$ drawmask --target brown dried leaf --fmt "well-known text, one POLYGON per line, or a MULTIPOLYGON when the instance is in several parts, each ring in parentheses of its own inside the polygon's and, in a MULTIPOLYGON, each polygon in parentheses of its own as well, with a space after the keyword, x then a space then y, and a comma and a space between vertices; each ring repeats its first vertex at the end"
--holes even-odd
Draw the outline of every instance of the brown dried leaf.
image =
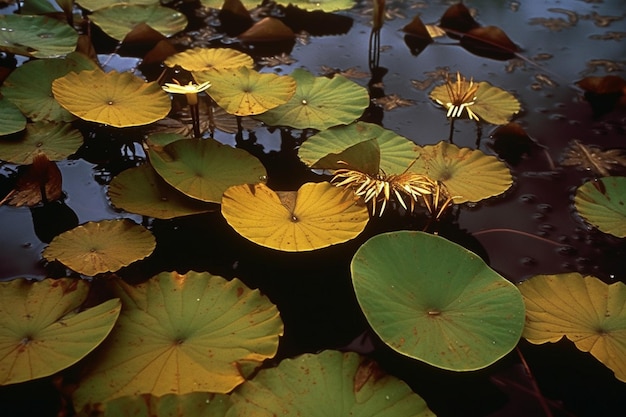
POLYGON ((33 157, 33 163, 27 167, 20 175, 17 181, 15 189, 6 196, 0 203, 18 207, 25 206, 31 207, 43 202, 48 202, 60 199, 62 196, 62 176, 58 167, 55 162, 50 161, 44 153, 40 153, 33 157))
POLYGON ((562 166, 574 166, 580 169, 589 170, 601 176, 611 176, 609 171, 618 169, 620 167, 626 167, 626 154, 623 149, 611 149, 603 151, 599 147, 582 144, 579 140, 574 140, 563 156, 561 163, 562 166))

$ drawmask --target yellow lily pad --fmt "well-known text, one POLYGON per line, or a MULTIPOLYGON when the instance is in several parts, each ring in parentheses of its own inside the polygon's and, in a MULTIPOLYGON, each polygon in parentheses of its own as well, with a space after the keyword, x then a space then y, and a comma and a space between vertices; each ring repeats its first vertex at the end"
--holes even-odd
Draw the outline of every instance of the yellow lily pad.
POLYGON ((264 184, 234 186, 225 191, 222 201, 222 213, 226 220, 239 234, 260 245, 278 250, 294 252, 314 250, 341 243, 352 239, 361 233, 369 220, 368 211, 351 190, 335 187, 327 182, 303 184, 298 191, 289 191, 275 192, 264 184))
POLYGON ((229 48, 192 48, 168 57, 164 62, 165 65, 171 68, 178 66, 188 71, 194 72, 194 77, 199 84, 210 79, 204 79, 202 72, 219 68, 224 69, 235 69, 241 67, 254 68, 254 61, 252 57, 242 52, 229 48))
POLYGON ((37 155, 44 153, 50 161, 59 161, 65 159, 70 155, 76 152, 83 142, 83 135, 69 123, 37 122, 27 124, 25 133, 19 139, 7 140, 0 140, 0 159, 12 163, 22 165, 29 165, 37 155))
POLYGON ((145 24, 156 31, 167 37, 175 34, 185 29, 188 23, 185 15, 173 9, 167 7, 163 7, 158 4, 148 5, 121 3, 112 6, 96 10, 89 16, 91 20, 103 30, 106 34, 119 41, 122 40, 140 24, 145 24))
POLYGON ((51 375, 76 363, 98 346, 109 334, 120 312, 121 306, 119 299, 111 300, 77 313, 76 309, 81 306, 86 299, 89 291, 89 282, 82 280, 63 278, 61 279, 47 279, 37 282, 20 279, 0 283, 0 364, 0 385, 13 384, 51 375))
POLYGON ((114 5, 123 3, 135 5, 156 5, 160 4, 160 0, 80 0, 75 2, 81 7, 90 11, 94 11, 100 9, 109 7, 114 5))
POLYGON ((271 126, 287 126, 299 129, 309 128, 322 130, 339 125, 347 125, 358 119, 371 102, 367 89, 341 75, 336 75, 332 78, 318 77, 303 69, 295 69, 291 75, 297 82, 296 92, 288 102, 276 108, 259 115, 256 118, 271 126))
POLYGON ((127 219, 120 219, 116 220, 105 220, 97 222, 89 222, 56 236, 43 251, 43 257, 48 260, 57 260, 78 273, 91 276, 106 272, 114 272, 125 266, 149 256, 156 247, 156 241, 152 233, 145 228, 127 219))
POLYGON ((527 314, 523 337, 535 344, 558 341, 565 337, 573 342, 580 351, 588 352, 614 372, 617 379, 626 383, 626 285, 620 281, 609 285, 592 276, 583 276, 577 272, 553 275, 537 275, 521 283, 519 289, 525 301, 527 314))
POLYGON ((194 73, 194 78, 199 82, 210 81, 211 87, 208 93, 215 102, 228 113, 240 116, 258 115, 285 103, 293 96, 296 90, 296 81, 289 76, 280 75, 271 73, 261 73, 245 66, 241 66, 235 69, 231 68, 224 69, 218 68, 208 71, 194 73))
POLYGON ((197 392, 227 393, 240 384, 266 359, 274 356, 277 351, 279 338, 283 333, 283 324, 277 309, 259 290, 252 290, 236 278, 229 280, 203 272, 190 272, 183 274, 164 272, 139 285, 131 286, 120 279, 113 282, 113 290, 124 306, 118 322, 92 362, 93 366, 82 380, 74 396, 74 403, 79 411, 87 405, 94 406, 119 397, 149 394, 157 397, 172 394, 182 395, 197 392))
POLYGON ((512 175, 506 165, 494 156, 487 155, 481 151, 467 148, 461 148, 447 142, 440 142, 435 145, 430 145, 419 148, 419 157, 409 170, 424 175, 433 180, 440 181, 445 185, 449 195, 453 197, 454 203, 475 202, 494 196, 502 194, 509 189, 513 182, 512 175))
POLYGON ((171 108, 170 98, 157 83, 145 81, 129 72, 120 72, 113 71, 106 73, 99 70, 83 71, 77 73, 71 72, 64 76, 55 80, 52 85, 52 92, 60 105, 76 116, 84 120, 110 125, 116 127, 125 127, 145 125, 164 118, 169 112, 171 108))

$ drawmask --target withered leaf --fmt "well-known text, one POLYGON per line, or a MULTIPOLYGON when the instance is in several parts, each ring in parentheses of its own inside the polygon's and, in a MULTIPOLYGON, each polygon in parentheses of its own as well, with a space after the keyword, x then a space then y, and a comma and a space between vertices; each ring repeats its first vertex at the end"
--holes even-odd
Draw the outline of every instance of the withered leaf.
POLYGON ((580 169, 589 170, 601 176, 611 176, 610 171, 618 169, 621 167, 626 167, 626 154, 624 149, 615 149, 603 150, 598 147, 590 145, 586 145, 575 139, 565 152, 561 161, 561 165, 566 166, 574 166, 580 169))
POLYGON ((9 193, 0 203, 18 207, 25 206, 31 207, 43 202, 44 203, 57 200, 62 197, 62 176, 58 167, 55 162, 49 160, 45 153, 40 153, 33 157, 33 163, 25 168, 25 170, 20 173, 14 190, 9 193))

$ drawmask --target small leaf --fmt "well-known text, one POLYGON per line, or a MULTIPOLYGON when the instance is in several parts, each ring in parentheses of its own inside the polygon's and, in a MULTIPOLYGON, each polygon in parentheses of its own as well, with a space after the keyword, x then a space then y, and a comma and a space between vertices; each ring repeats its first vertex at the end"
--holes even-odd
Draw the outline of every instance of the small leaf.
POLYGON ((247 30, 236 37, 243 42, 274 42, 288 40, 295 38, 295 33, 279 19, 271 17, 266 17, 255 23, 247 30))
POLYGON ((578 212, 583 218, 603 232, 622 238, 626 237, 626 177, 605 177, 595 181, 589 181, 577 188, 574 200, 574 204, 578 212))
POLYGON ((43 257, 51 261, 57 260, 78 273, 91 276, 106 272, 114 272, 125 266, 149 256, 153 251, 156 245, 156 240, 149 230, 127 219, 105 220, 97 222, 89 222, 56 236, 43 252, 43 257))
POLYGON ((554 275, 537 275, 521 283, 519 288, 524 298, 527 314, 523 337, 533 344, 556 342, 565 337, 572 341, 579 350, 590 353, 597 359, 614 372, 617 379, 626 383, 626 284, 618 282, 608 285, 592 275, 583 277, 579 272, 554 275))
POLYGON ((298 191, 276 192, 270 189, 264 184, 234 186, 225 191, 222 201, 222 213, 226 220, 239 234, 260 245, 275 249, 292 252, 309 251, 344 242, 354 238, 363 231, 369 219, 368 211, 364 205, 358 204, 358 200, 352 191, 336 187, 326 182, 320 183, 305 183, 298 191))
POLYGON ((15 188, 0 204, 5 203, 9 205, 18 207, 23 206, 27 206, 31 207, 39 204, 57 200, 63 196, 62 189, 62 179, 61 172, 55 162, 50 162, 45 154, 41 153, 33 157, 33 163, 20 172, 15 188))
POLYGON ((469 9, 462 3, 456 3, 449 7, 444 13, 440 19, 440 25, 444 30, 449 29, 458 32, 464 33, 472 29, 479 27, 479 23, 475 21, 471 14, 469 9))
POLYGON ((514 58, 519 51, 517 46, 506 34, 503 30, 495 26, 482 27, 474 28, 464 33, 460 41, 461 45, 467 50, 479 56, 500 60, 506 60, 514 58))
POLYGON ((20 279, 0 283, 0 320, 3 324, 0 328, 0 385, 12 384, 52 375, 76 363, 98 346, 109 334, 120 312, 121 306, 119 299, 110 300, 96 306, 77 313, 76 309, 86 300, 89 288, 87 281, 63 278, 61 279, 47 279, 37 282, 20 279))
POLYGON ((586 145, 577 140, 575 140, 570 143, 569 147, 564 154, 560 165, 567 166, 576 166, 578 169, 591 171, 600 176, 611 176, 610 171, 619 169, 621 167, 626 167, 626 154, 623 149, 615 149, 603 150, 596 146, 590 145, 586 145))

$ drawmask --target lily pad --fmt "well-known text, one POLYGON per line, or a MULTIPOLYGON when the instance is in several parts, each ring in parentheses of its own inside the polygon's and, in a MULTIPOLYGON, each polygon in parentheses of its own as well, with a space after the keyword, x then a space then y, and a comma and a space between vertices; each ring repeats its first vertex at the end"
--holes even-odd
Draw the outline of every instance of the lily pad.
POLYGON ((320 132, 308 138, 298 149, 298 156, 304 163, 314 169, 339 169, 348 167, 359 168, 363 165, 354 159, 363 159, 358 155, 351 156, 345 152, 356 145, 374 139, 379 149, 379 161, 376 161, 377 167, 375 172, 361 171, 376 175, 379 169, 388 174, 397 174, 405 170, 418 155, 415 151, 417 147, 414 143, 390 130, 384 128, 376 124, 361 122, 357 122, 344 126, 337 126, 320 132), (348 164, 338 164, 337 161, 343 161, 348 164))
POLYGON ((203 392, 197 392, 183 395, 170 394, 158 397, 147 394, 136 396, 127 396, 118 398, 92 408, 88 406, 79 413, 77 417, 225 417, 227 412, 231 408, 232 403, 228 395, 203 392))
POLYGON ((55 80, 52 85, 52 92, 60 105, 76 116, 84 120, 105 124, 117 127, 125 127, 145 125, 164 118, 169 112, 171 108, 170 98, 156 82, 147 82, 129 72, 120 73, 115 71, 105 73, 99 70, 75 72, 71 72, 64 76, 55 80))
POLYGON ((52 82, 56 79, 65 75, 71 71, 78 72, 85 70, 94 70, 99 67, 86 56, 74 51, 63 58, 28 61, 14 70, 4 82, 0 92, 8 99, 19 107, 21 111, 33 121, 59 121, 68 122, 76 118, 58 104, 52 95, 52 82))
POLYGON ((0 136, 16 133, 24 130, 26 123, 26 119, 20 110, 12 102, 5 98, 0 97, 0 136))
POLYGON ((609 285, 592 276, 583 276, 577 272, 553 275, 537 275, 521 283, 519 288, 524 298, 527 314, 523 337, 532 343, 539 344, 558 341, 565 337, 573 342, 579 350, 590 353, 597 359, 614 372, 617 379, 626 383, 626 297, 626 285, 620 281, 609 285))
POLYGON ((163 7, 158 4, 149 5, 121 3, 105 8, 96 10, 89 16, 91 20, 103 30, 106 34, 119 41, 122 40, 140 24, 144 23, 164 36, 168 37, 184 30, 187 25, 187 20, 185 15, 173 9, 167 7, 163 7))
POLYGON ((0 25, 3 29, 0 33, 0 50, 9 53, 38 58, 52 58, 64 56, 75 50, 78 39, 78 34, 72 27, 55 19, 42 16, 7 14, 0 14, 0 25))
POLYGON ((445 186, 454 203, 475 202, 502 194, 509 189, 513 182, 512 175, 506 165, 494 156, 487 155, 481 151, 467 148, 460 148, 455 145, 445 142, 440 142, 435 145, 423 146, 419 151, 420 156, 409 170, 417 173, 425 175, 433 180, 441 181, 445 186))
POLYGON ((322 130, 339 125, 347 125, 359 118, 370 103, 368 90, 341 75, 336 75, 332 78, 318 77, 303 69, 296 69, 290 74, 297 82, 296 92, 288 102, 276 108, 255 117, 271 126, 286 126, 301 129, 309 128, 322 130))
POLYGON ((253 184, 265 180, 267 174, 265 168, 258 159, 244 150, 224 145, 212 139, 183 139, 172 143, 160 149, 156 147, 150 147, 148 152, 151 164, 159 175, 168 183, 183 193, 195 199, 207 202, 220 203, 224 192, 230 186, 241 184, 253 184))
POLYGON ((168 57, 164 62, 165 65, 171 68, 178 66, 188 71, 201 73, 193 76, 200 83, 211 80, 202 78, 202 72, 218 68, 225 69, 227 68, 234 69, 242 67, 254 68, 254 59, 249 55, 231 48, 192 48, 168 57))
POLYGON ((128 212, 161 219, 168 219, 201 213, 214 210, 214 207, 209 204, 193 199, 180 192, 165 182, 148 163, 137 167, 128 169, 115 176, 109 185, 107 193, 113 205, 128 212))
POLYGON ((154 236, 145 228, 127 219, 120 219, 116 220, 105 220, 97 222, 89 222, 56 236, 43 251, 43 258, 50 260, 57 260, 78 273, 91 276, 106 272, 114 272, 125 266, 149 256, 155 248, 156 244, 154 236))
POLYGON ((269 73, 261 73, 242 65, 236 69, 224 69, 216 68, 210 71, 194 73, 194 78, 199 82, 209 81, 211 85, 209 94, 218 105, 228 113, 240 116, 258 115, 285 103, 293 96, 296 90, 296 82, 292 77, 269 73))
POLYGON ((285 5, 285 6, 292 5, 305 10, 311 11, 318 10, 326 12, 331 12, 343 10, 348 10, 354 7, 356 3, 355 0, 287 0, 278 0, 277 3, 285 5))
POLYGON ((0 283, 0 320, 3 324, 0 328, 0 385, 12 384, 52 375, 78 362, 100 344, 110 332, 120 312, 121 304, 117 298, 77 313, 76 309, 86 300, 90 285, 85 281, 66 278, 61 279, 47 279, 37 282, 20 279, 0 283))
POLYGON ((626 177, 605 177, 594 181, 589 181, 577 188, 574 200, 574 204, 577 211, 584 219, 603 232, 622 238, 626 237, 626 177))
POLYGON ((293 417, 298 416, 316 417, 343 416, 376 417, 382 416, 405 417, 435 417, 422 398, 415 394, 407 384, 393 376, 385 375, 374 362, 354 352, 342 352, 327 350, 317 354, 305 354, 292 359, 285 359, 276 367, 261 370, 253 379, 244 383, 231 395, 233 403, 233 415, 266 417, 277 416, 293 417))
MULTIPOLYGON (((224 4, 224 0, 200 0, 201 6, 208 8, 221 9, 224 4)), ((249 10, 257 7, 261 5, 262 0, 240 0, 244 7, 249 10)))
POLYGON ((93 361, 94 366, 82 380, 74 396, 75 404, 79 410, 88 404, 94 405, 124 396, 147 394, 162 396, 169 394, 183 395, 194 392, 228 393, 266 359, 274 356, 277 352, 279 336, 283 334, 283 325, 276 307, 258 290, 251 290, 236 278, 228 281, 218 276, 192 271, 185 274, 164 272, 135 287, 120 280, 113 281, 115 294, 121 299, 124 307, 117 324, 93 361))
POLYGON ((115 5, 120 4, 143 5, 156 5, 160 4, 160 0, 79 0, 77 2, 79 6, 87 10, 92 11, 109 7, 115 5))
POLYGON ((358 302, 372 328, 386 344, 402 354, 440 368, 458 371, 469 371, 483 368, 499 360, 516 346, 524 326, 524 305, 521 295, 515 286, 490 268, 476 255, 463 247, 438 236, 416 231, 401 231, 381 234, 370 239, 358 249, 351 262, 352 279, 358 302))
POLYGON ((21 165, 26 165, 31 164, 35 156, 45 153, 49 160, 58 161, 65 159, 70 155, 76 152, 83 142, 83 136, 79 131, 67 123, 41 122, 27 123, 25 134, 18 138, 5 140, 0 140, 0 160, 21 165))
POLYGON ((298 191, 289 191, 275 192, 264 184, 234 186, 225 191, 222 201, 222 213, 226 220, 239 234, 260 245, 278 250, 294 252, 313 250, 344 242, 354 238, 363 231, 369 219, 367 208, 359 203, 353 191, 336 187, 327 182, 303 184, 298 191))

